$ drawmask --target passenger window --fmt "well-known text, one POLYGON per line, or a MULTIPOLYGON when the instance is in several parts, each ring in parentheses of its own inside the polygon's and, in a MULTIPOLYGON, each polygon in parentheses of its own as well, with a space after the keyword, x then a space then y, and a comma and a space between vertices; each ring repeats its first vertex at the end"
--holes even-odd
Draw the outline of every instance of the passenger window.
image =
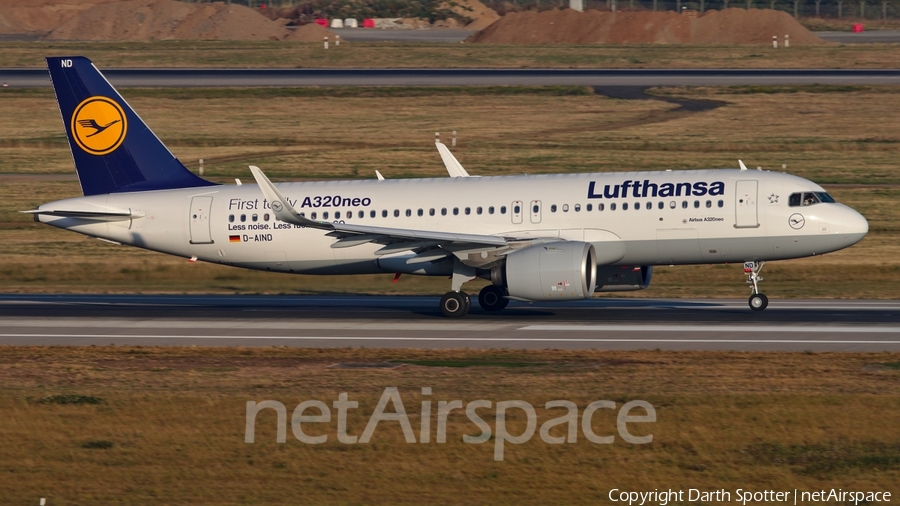
POLYGON ((664 208, 664 202, 660 201, 659 203, 658 201, 658 209, 663 210, 664 208))
POLYGON ((408 208, 405 212, 406 217, 411 217, 412 213, 413 212, 409 209, 408 208))
POLYGON ((634 206, 635 211, 636 210, 640 210, 641 208, 641 206, 639 202, 636 202, 634 206))
POLYGON ((270 216, 269 213, 265 213, 264 216, 264 221, 268 222, 270 220, 270 216))
POLYGON ((241 223, 242 222, 246 222, 246 218, 247 218, 245 214, 242 214, 240 218, 241 223))
POLYGON ((340 211, 336 211, 335 214, 335 219, 340 219, 341 215, 341 213, 340 211))
POLYGON ((459 214, 459 208, 455 208, 457 207, 453 208, 453 215, 455 216, 459 214))
MULTIPOLYGON (((615 211, 616 209, 616 203, 611 203, 610 208, 611 211, 615 211)), ((627 203, 626 205, 626 210, 627 208, 627 203)))
POLYGON ((581 208, 581 205, 579 204, 575 204, 574 207, 574 211, 576 212, 580 212, 581 208))
POLYGON ((718 207, 720 208, 724 207, 724 201, 722 200, 718 200, 718 207))
POLYGON ((554 213, 557 211, 557 207, 554 203, 550 208, 551 212, 555 212, 554 213))
POLYGON ((507 210, 506 206, 501 206, 500 209, 500 214, 505 215, 507 211, 507 210))
POLYGON ((400 216, 400 211, 396 209, 395 209, 393 214, 395 218, 400 216))
POLYGON ((420 208, 420 209, 417 210, 417 214, 420 218, 421 217, 424 215, 424 210, 420 208))
POLYGON ((488 209, 488 213, 492 215, 493 213, 494 215, 495 210, 494 206, 490 206, 488 209))
POLYGON ((441 210, 441 214, 442 216, 446 216, 447 214, 447 208, 442 208, 441 210))
POLYGON ((235 221, 235 217, 232 213, 232 215, 229 215, 229 222, 233 223, 235 221))
POLYGON ((674 201, 670 201, 670 206, 669 204, 670 209, 675 209, 676 207, 676 202, 674 201))
POLYGON ((708 200, 706 202, 706 206, 707 208, 711 208, 712 206, 712 201, 708 200))
POLYGON ((588 212, 592 211, 593 207, 590 203, 586 205, 586 212, 588 212))
POLYGON ((624 210, 628 210, 629 207, 627 202, 622 204, 622 209, 624 210))
POLYGON ((599 203, 598 206, 598 211, 604 211, 605 209, 605 204, 603 203, 599 203))
POLYGON ((311 218, 312 220, 316 220, 317 218, 317 214, 316 212, 312 212, 311 214, 311 218))
POLYGON ((471 214, 471 208, 467 207, 466 207, 464 211, 466 216, 471 214))
POLYGON ((327 220, 329 217, 329 212, 325 211, 324 213, 323 211, 323 219, 327 220))
POLYGON ((257 222, 258 220, 258 216, 257 214, 253 214, 251 218, 252 222, 257 222))
POLYGON ((802 196, 803 195, 799 193, 795 193, 790 195, 788 203, 790 207, 795 207, 800 206, 802 196))
POLYGON ((534 204, 532 212, 535 214, 537 214, 539 211, 539 206, 534 204))
POLYGON ((682 207, 683 209, 687 209, 688 207, 688 203, 687 201, 683 201, 682 203, 682 207))
POLYGON ((435 210, 434 208, 430 208, 429 211, 429 216, 435 216, 435 210))
POLYGON ((358 218, 363 219, 365 215, 364 211, 360 210, 358 213, 358 218))
POLYGON ((647 202, 645 205, 645 207, 647 210, 651 210, 652 208, 652 204, 651 202, 647 202))
POLYGON ((382 210, 382 217, 384 217, 384 218, 388 217, 388 211, 386 210, 382 210))
POLYGON ((514 214, 518 214, 521 213, 521 209, 519 205, 515 205, 513 210, 514 214))
POLYGON ((479 216, 480 215, 483 213, 483 208, 479 206, 479 207, 476 208, 476 212, 479 216))
POLYGON ((564 212, 568 212, 569 211, 569 207, 568 204, 564 204, 562 207, 562 211, 564 212))

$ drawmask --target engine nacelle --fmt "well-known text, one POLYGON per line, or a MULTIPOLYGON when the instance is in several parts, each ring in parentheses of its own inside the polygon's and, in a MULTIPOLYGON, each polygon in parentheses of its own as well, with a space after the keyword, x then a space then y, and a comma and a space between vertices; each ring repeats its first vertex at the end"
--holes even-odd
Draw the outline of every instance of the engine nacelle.
POLYGON ((596 252, 591 244, 583 242, 566 241, 535 245, 510 253, 507 257, 504 269, 505 281, 509 295, 514 298, 533 301, 572 300, 590 298, 595 289, 597 277, 596 252))
POLYGON ((645 289, 649 286, 652 275, 652 266, 630 266, 626 267, 614 266, 603 266, 598 269, 598 292, 629 291, 633 291, 645 289))

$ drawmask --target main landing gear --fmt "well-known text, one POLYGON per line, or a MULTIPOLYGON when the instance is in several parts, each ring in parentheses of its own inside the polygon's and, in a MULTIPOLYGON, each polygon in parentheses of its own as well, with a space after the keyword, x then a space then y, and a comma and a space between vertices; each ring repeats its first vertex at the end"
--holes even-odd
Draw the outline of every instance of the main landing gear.
POLYGON ((768 299, 766 295, 759 292, 758 283, 764 279, 758 275, 765 264, 765 261, 753 262, 744 262, 744 272, 748 277, 747 284, 751 286, 752 292, 748 302, 750 307, 753 311, 762 311, 768 306, 768 299))
POLYGON ((480 307, 487 311, 498 311, 503 309, 508 305, 509 301, 506 297, 508 294, 504 288, 494 285, 485 286, 480 292, 478 299, 480 307))
MULTIPOLYGON (((471 308, 471 300, 469 295, 461 291, 462 285, 476 277, 475 268, 465 265, 457 259, 454 262, 451 291, 443 295, 440 301, 440 308, 443 316, 456 318, 465 316, 471 308)), ((486 311, 498 311, 503 309, 509 304, 508 293, 504 288, 494 285, 488 285, 481 290, 478 297, 479 306, 486 311)))
POLYGON ((471 299, 466 293, 461 291, 462 285, 476 277, 476 273, 475 268, 465 265, 458 259, 454 259, 454 262, 451 287, 451 291, 443 295, 440 302, 440 307, 442 314, 446 317, 451 317, 456 318, 465 316, 469 311, 471 307, 471 299))

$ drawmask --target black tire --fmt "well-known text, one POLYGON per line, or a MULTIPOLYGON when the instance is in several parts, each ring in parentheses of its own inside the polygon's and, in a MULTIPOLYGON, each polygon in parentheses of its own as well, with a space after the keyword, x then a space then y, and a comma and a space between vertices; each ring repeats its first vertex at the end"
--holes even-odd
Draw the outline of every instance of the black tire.
POLYGON ((486 311, 498 311, 503 309, 509 304, 509 299, 504 298, 507 294, 506 290, 496 285, 488 285, 481 290, 478 297, 479 304, 482 309, 486 311))
POLYGON ((755 294, 750 297, 748 302, 750 307, 753 311, 761 311, 767 308, 768 303, 768 299, 765 294, 759 293, 760 294, 755 294))
POLYGON ((448 292, 441 298, 440 307, 442 314, 446 317, 458 318, 464 316, 468 313, 471 306, 471 301, 467 294, 460 292, 448 292))

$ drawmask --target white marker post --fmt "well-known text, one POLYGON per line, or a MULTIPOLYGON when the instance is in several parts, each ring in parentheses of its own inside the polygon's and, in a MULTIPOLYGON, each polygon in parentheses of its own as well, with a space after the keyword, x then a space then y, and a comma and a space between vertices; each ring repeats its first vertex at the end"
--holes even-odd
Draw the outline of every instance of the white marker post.
POLYGON ((204 171, 203 164, 203 159, 199 159, 199 175, 202 176, 204 171))
MULTIPOLYGON (((774 36, 772 38, 773 48, 776 49, 778 48, 777 36, 772 35, 774 36)), ((327 46, 327 41, 326 43, 326 48, 327 46)))
POLYGON ((435 143, 439 143, 440 141, 440 134, 439 132, 435 132, 435 143))
POLYGON ((340 43, 340 37, 341 36, 337 35, 335 37, 335 47, 339 47, 340 43))
POLYGON ((784 41, 784 46, 785 48, 789 48, 789 34, 785 34, 784 41))
POLYGON ((454 129, 452 132, 452 141, 451 143, 452 147, 456 147, 457 143, 457 133, 454 129))
POLYGON ((325 36, 324 39, 324 48, 326 51, 329 47, 329 43, 328 36, 325 36))

